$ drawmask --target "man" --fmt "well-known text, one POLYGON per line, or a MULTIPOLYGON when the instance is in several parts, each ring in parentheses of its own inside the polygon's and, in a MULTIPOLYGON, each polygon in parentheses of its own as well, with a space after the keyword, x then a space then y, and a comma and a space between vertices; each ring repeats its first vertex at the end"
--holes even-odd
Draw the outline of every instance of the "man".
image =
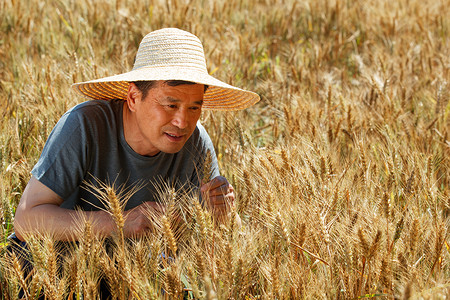
POLYGON ((219 176, 218 166, 211 140, 203 127, 198 122, 202 109, 213 110, 234 110, 243 109, 259 101, 259 95, 229 85, 210 76, 207 71, 202 44, 196 36, 178 29, 168 28, 152 32, 143 39, 138 50, 133 70, 126 73, 73 85, 77 91, 93 100, 75 106, 62 117, 51 133, 38 162, 32 171, 32 176, 17 207, 15 219, 15 234, 22 242, 29 233, 47 233, 59 240, 72 240, 81 215, 73 210, 80 208, 85 218, 95 220, 93 231, 107 237, 116 228, 111 216, 100 208, 105 207, 88 187, 89 183, 107 183, 129 191, 138 185, 142 187, 131 196, 126 205, 124 233, 127 237, 141 234, 152 228, 153 224, 144 214, 143 205, 151 205, 157 210, 155 185, 162 181, 178 186, 200 188, 204 197, 217 215, 226 213, 229 201, 234 201, 233 188, 224 177, 219 176), (203 185, 200 172, 203 166, 207 153, 211 153, 211 180, 203 185))

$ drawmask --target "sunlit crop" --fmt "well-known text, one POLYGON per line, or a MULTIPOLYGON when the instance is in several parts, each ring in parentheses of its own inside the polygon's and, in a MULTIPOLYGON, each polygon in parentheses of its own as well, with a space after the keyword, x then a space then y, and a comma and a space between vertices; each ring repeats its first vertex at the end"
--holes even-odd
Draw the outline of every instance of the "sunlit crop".
MULTIPOLYGON (((2 299, 17 299, 20 289, 29 300, 44 292, 48 299, 96 299, 100 282, 110 288, 114 299, 186 299, 447 299, 450 295, 450 122, 450 4, 445 0, 353 1, 198 0, 184 1, 1 0, 0 5, 0 197, 1 242, 0 273, 0 292, 2 299), (177 27, 194 33, 203 41, 209 72, 223 81, 258 93, 262 99, 255 106, 239 112, 203 112, 202 121, 214 143, 222 173, 234 186, 236 193, 236 211, 242 220, 241 226, 232 218, 220 226, 196 198, 168 188, 161 188, 161 201, 167 208, 163 215, 157 216, 156 230, 144 238, 128 240, 120 233, 121 210, 110 211, 117 221, 117 234, 106 240, 91 231, 92 219, 80 224, 78 243, 64 247, 48 236, 30 237, 29 246, 35 271, 24 279, 20 258, 5 251, 8 235, 13 231, 14 211, 47 138, 60 116, 73 105, 85 101, 70 88, 72 83, 130 71, 138 45, 144 34, 163 27, 177 27)), ((103 198, 121 202, 113 187, 105 187, 103 198)))

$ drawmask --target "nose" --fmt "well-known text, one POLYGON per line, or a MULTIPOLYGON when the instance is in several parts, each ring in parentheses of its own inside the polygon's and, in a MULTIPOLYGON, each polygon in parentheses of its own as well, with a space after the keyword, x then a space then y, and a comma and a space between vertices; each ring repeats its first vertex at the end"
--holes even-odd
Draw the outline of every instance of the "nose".
POLYGON ((188 114, 185 110, 179 109, 175 114, 172 120, 172 124, 177 127, 181 129, 185 129, 188 125, 188 114))

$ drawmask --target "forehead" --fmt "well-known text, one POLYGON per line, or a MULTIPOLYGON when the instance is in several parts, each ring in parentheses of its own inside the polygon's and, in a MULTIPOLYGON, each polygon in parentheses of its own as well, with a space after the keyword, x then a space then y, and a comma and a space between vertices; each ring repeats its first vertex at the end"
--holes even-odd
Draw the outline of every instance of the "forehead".
POLYGON ((159 81, 155 87, 149 90, 148 97, 156 98, 156 100, 184 101, 194 102, 199 101, 203 101, 204 89, 204 85, 200 84, 181 84, 171 85, 169 82, 159 81))
POLYGON ((161 81, 156 81, 156 86, 159 87, 187 87, 200 88, 200 87, 204 88, 204 86, 205 85, 192 82, 179 80, 165 80, 167 81, 159 80, 161 81))

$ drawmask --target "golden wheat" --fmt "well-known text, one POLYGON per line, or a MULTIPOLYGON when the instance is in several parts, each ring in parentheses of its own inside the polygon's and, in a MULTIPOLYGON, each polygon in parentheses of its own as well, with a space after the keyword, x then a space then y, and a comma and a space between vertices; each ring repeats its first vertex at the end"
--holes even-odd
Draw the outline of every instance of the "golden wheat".
POLYGON ((299 299, 377 297, 391 299, 444 299, 450 295, 450 227, 449 100, 449 20, 450 7, 446 1, 313 1, 275 0, 183 1, 66 1, 6 0, 0 2, 0 111, 1 115, 0 154, 0 220, 3 225, 0 237, 3 243, 13 230, 14 211, 51 129, 66 110, 82 100, 70 88, 70 84, 130 70, 139 41, 147 32, 164 27, 179 27, 197 34, 204 43, 210 73, 227 82, 257 92, 263 100, 252 108, 236 113, 203 112, 202 123, 208 131, 215 147, 221 172, 236 189, 236 210, 243 222, 240 226, 234 218, 219 225, 207 207, 202 206, 200 199, 163 183, 158 196, 165 210, 161 214, 147 213, 155 223, 155 230, 145 236, 128 240, 123 237, 124 203, 140 185, 128 188, 121 182, 93 182, 88 188, 103 200, 117 227, 112 238, 97 237, 92 231, 93 220, 80 220, 78 243, 61 248, 49 237, 29 237, 28 245, 33 271, 24 277, 19 254, 10 255, 1 243, 0 293, 4 299, 17 299, 20 292, 30 300, 44 294, 50 299, 100 298, 99 285, 106 286, 116 299, 156 299, 167 298, 210 299, 299 299))

